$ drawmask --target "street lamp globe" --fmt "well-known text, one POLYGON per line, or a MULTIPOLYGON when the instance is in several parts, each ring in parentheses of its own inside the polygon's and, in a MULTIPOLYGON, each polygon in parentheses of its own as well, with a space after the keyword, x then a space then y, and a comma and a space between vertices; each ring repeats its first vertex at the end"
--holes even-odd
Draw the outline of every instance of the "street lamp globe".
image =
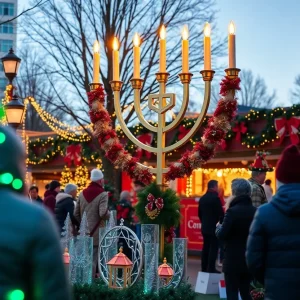
POLYGON ((25 106, 24 105, 19 99, 17 95, 15 95, 11 98, 13 99, 4 106, 6 115, 7 123, 14 128, 17 129, 22 122, 24 117, 25 106))
POLYGON ((20 58, 15 55, 13 49, 11 48, 8 54, 5 56, 1 58, 4 70, 5 76, 9 79, 10 85, 16 76, 18 71, 21 60, 20 58))

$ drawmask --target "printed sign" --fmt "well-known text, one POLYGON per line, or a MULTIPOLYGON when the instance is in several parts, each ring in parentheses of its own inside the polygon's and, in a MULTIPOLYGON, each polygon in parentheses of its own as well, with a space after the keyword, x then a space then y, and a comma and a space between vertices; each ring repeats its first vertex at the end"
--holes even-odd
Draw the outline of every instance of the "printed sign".
POLYGON ((180 203, 181 205, 181 210, 180 210, 182 217, 182 222, 180 226, 180 237, 184 238, 188 238, 188 250, 194 250, 198 251, 202 250, 203 244, 203 238, 201 232, 201 223, 198 217, 198 202, 194 199, 188 198, 190 199, 182 199, 180 203))

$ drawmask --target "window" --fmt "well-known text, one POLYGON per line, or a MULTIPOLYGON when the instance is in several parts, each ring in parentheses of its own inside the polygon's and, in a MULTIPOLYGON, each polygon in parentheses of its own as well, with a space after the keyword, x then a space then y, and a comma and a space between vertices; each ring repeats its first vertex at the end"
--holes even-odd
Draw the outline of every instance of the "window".
POLYGON ((12 23, 7 23, 0 25, 0 33, 7 34, 13 34, 14 30, 13 25, 12 23))
POLYGON ((13 16, 14 14, 14 4, 10 3, 6 3, 0 2, 0 15, 9 16, 13 16))
POLYGON ((10 48, 14 47, 13 46, 13 40, 0 40, 0 52, 9 52, 10 48))
POLYGON ((0 90, 5 91, 6 87, 6 86, 8 83, 7 79, 5 78, 0 78, 0 90))

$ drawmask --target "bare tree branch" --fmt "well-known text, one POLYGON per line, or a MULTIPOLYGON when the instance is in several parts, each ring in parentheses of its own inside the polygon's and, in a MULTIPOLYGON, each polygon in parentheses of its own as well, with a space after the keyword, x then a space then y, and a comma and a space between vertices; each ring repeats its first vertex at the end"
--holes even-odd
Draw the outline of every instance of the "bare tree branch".
POLYGON ((24 10, 19 14, 14 17, 9 19, 5 21, 0 22, 0 25, 8 23, 15 20, 16 19, 25 14, 33 10, 41 5, 42 5, 48 1, 49 0, 41 0, 39 1, 33 6, 29 8, 24 10))

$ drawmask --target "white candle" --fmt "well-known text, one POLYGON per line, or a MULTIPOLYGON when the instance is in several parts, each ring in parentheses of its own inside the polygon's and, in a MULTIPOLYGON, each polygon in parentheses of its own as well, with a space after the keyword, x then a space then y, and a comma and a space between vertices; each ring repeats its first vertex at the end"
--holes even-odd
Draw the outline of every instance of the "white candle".
POLYGON ((120 80, 119 71, 119 43, 116 37, 114 37, 113 44, 113 79, 114 81, 118 81, 120 80))
POLYGON ((133 41, 134 46, 133 49, 133 53, 134 67, 134 71, 133 78, 140 78, 140 38, 138 34, 136 33, 135 33, 133 41))
POLYGON ((97 40, 94 42, 93 49, 93 83, 98 83, 100 82, 99 78, 100 68, 100 46, 98 41, 97 40))
POLYGON ((188 38, 189 34, 188 31, 188 27, 185 25, 182 32, 182 73, 188 73, 189 71, 189 43, 188 38))
POLYGON ((229 34, 228 35, 228 42, 229 60, 229 68, 236 68, 236 53, 235 36, 235 26, 233 22, 231 21, 228 27, 229 34))
POLYGON ((164 25, 162 25, 160 32, 160 67, 159 71, 162 72, 166 72, 166 29, 164 25))
POLYGON ((209 23, 206 23, 204 29, 204 70, 211 70, 211 40, 210 36, 211 32, 211 28, 209 23))

